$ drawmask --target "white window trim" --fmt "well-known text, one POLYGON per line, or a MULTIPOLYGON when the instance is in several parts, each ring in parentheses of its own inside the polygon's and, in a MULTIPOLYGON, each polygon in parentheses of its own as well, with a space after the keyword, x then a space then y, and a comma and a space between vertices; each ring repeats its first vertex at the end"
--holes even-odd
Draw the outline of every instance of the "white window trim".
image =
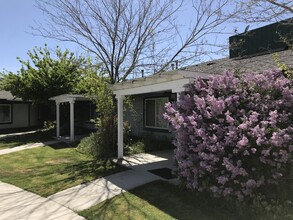
MULTIPOLYGON (((146 128, 157 129, 164 130, 168 130, 168 127, 161 127, 151 126, 147 126, 147 124, 146 119, 147 121, 146 114, 146 101, 150 100, 154 100, 155 102, 155 116, 157 116, 157 104, 156 100, 161 99, 165 99, 166 101, 166 103, 170 101, 169 98, 170 97, 164 96, 166 97, 162 97, 146 98, 144 100, 144 127, 146 128)), ((155 117, 155 124, 157 124, 157 117, 155 117)))
POLYGON ((9 106, 10 112, 10 114, 9 121, 0 121, 0 124, 5 124, 12 123, 12 105, 10 104, 0 104, 0 106, 9 106))

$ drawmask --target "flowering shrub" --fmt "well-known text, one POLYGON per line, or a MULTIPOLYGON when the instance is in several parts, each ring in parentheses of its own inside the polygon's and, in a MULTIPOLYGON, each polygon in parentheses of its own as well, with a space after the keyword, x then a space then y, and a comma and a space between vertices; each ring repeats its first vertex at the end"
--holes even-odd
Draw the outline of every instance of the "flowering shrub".
POLYGON ((293 85, 292 80, 287 79, 278 71, 271 71, 260 74, 250 73, 240 76, 235 75, 231 72, 226 72, 222 75, 213 77, 206 81, 202 79, 197 79, 194 84, 187 86, 188 92, 181 95, 179 102, 172 104, 167 102, 164 117, 169 121, 170 129, 175 134, 175 158, 178 163, 178 175, 187 188, 211 192, 216 196, 234 196, 241 200, 245 197, 253 195, 257 190, 269 184, 277 183, 283 176, 287 174, 289 165, 292 161, 293 141, 293 85))

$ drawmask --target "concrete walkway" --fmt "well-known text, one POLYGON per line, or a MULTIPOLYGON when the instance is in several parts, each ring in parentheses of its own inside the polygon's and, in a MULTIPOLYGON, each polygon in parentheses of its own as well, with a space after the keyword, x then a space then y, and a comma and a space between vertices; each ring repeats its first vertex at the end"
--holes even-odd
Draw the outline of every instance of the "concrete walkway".
POLYGON ((54 140, 52 141, 43 142, 33 143, 27 144, 11 148, 4 149, 0 150, 0 155, 8 154, 11 153, 24 150, 34 148, 43 146, 50 145, 61 142, 58 140, 54 140))
POLYGON ((172 160, 173 152, 171 151, 162 151, 152 154, 138 154, 130 157, 126 157, 120 162, 131 169, 123 172, 122 172, 103 178, 98 179, 89 183, 73 187, 57 193, 49 197, 51 199, 73 210, 81 211, 99 203, 115 196, 121 193, 147 183, 157 180, 164 179, 147 171, 147 170, 167 167, 173 169, 173 164, 172 160))
POLYGON ((29 131, 23 132, 12 133, 4 134, 0 135, 0 140, 4 138, 15 136, 25 135, 28 134, 32 134, 37 132, 41 130, 40 129, 38 130, 29 131))
POLYGON ((101 178, 86 184, 79 185, 57 193, 47 198, 44 198, 30 192, 24 190, 12 185, 0 182, 0 219, 19 220, 38 220, 42 219, 51 220, 83 220, 85 219, 74 212, 72 210, 78 211, 86 209, 103 201, 128 190, 155 180, 164 179, 147 171, 147 170, 167 167, 169 168, 173 168, 173 163, 172 161, 173 151, 163 151, 150 154, 139 154, 129 157, 125 157, 120 163, 130 168, 129 170, 105 177, 106 178, 101 178))
POLYGON ((0 182, 0 219, 18 220, 39 220, 43 219, 50 220, 86 220, 69 209, 47 198, 44 198, 30 192, 24 190, 12 185, 0 182))

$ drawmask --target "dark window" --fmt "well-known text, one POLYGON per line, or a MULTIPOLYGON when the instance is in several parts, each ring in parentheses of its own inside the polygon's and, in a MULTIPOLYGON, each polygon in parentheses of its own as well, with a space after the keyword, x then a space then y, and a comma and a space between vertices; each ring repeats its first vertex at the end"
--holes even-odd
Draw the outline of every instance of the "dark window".
POLYGON ((9 104, 0 104, 0 123, 11 123, 12 119, 11 121, 11 105, 9 104))
POLYGON ((162 97, 158 98, 151 98, 145 99, 145 127, 150 128, 168 129, 168 123, 167 121, 163 119, 163 113, 165 112, 164 105, 165 107, 165 103, 169 102, 169 98, 167 97, 162 97))

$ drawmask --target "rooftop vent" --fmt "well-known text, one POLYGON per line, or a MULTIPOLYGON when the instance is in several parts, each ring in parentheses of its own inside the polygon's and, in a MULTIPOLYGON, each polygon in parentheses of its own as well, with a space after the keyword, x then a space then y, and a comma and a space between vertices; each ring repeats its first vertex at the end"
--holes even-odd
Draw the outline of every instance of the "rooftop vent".
POLYGON ((293 45, 293 18, 291 18, 286 20, 275 23, 259 28, 249 31, 246 30, 245 32, 231 37, 229 38, 230 52, 230 58, 243 58, 253 56, 261 55, 274 52, 276 51, 280 51, 288 49, 289 45, 293 45))
POLYGON ((205 65, 209 66, 215 64, 215 62, 210 62, 205 65))

